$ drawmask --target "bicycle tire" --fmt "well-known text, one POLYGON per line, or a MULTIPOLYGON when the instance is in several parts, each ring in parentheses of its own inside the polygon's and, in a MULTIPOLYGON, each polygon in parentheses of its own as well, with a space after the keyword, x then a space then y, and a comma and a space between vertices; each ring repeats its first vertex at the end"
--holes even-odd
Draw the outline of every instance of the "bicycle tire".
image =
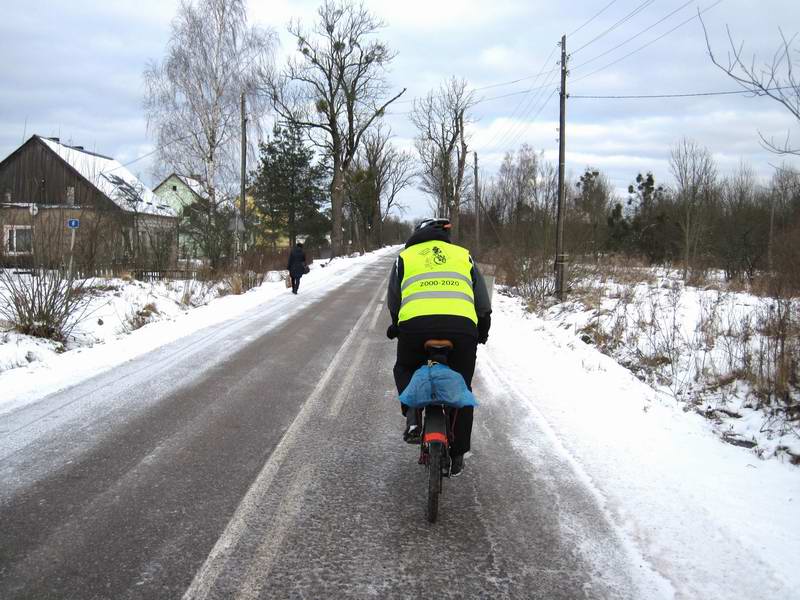
POLYGON ((443 446, 440 442, 432 442, 429 447, 428 474, 429 472, 428 491, 427 516, 430 523, 435 523, 438 515, 439 497, 441 492, 442 482, 442 468, 443 446))

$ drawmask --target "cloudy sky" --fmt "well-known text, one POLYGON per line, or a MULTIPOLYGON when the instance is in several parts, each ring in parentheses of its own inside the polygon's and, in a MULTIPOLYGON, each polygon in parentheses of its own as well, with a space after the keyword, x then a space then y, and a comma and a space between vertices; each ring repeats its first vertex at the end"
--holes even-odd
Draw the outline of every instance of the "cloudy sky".
MULTIPOLYGON (((558 40, 566 33, 571 72, 567 88, 572 96, 671 94, 735 90, 736 85, 709 62, 697 10, 703 10, 714 48, 722 55, 727 51, 726 24, 737 40, 745 41, 745 53, 768 61, 779 44, 779 27, 790 36, 800 31, 800 3, 796 0, 699 0, 573 0, 564 3, 529 0, 368 0, 367 6, 388 24, 381 36, 398 53, 388 77, 395 89, 409 89, 388 118, 399 145, 411 148, 414 132, 406 116, 412 100, 453 75, 467 79, 482 100, 475 108, 469 148, 478 151, 483 177, 491 177, 505 153, 526 142, 553 159, 557 153, 558 97, 556 93, 558 40)), ((20 1, 2 0, 0 27, 0 156, 5 157, 30 134, 53 135, 129 162, 153 150, 142 110, 143 72, 147 61, 162 59, 178 2, 171 0, 38 0, 20 1)), ((790 129, 800 139, 800 128, 786 110, 770 99, 739 96, 712 96, 669 99, 569 99, 567 111, 567 164, 574 180, 586 166, 602 169, 621 192, 640 171, 653 170, 658 180, 669 181, 668 157, 670 147, 685 135, 710 148, 723 175, 744 160, 764 179, 782 159, 762 150, 757 134, 783 138, 790 129)), ((251 22, 278 32, 282 40, 279 61, 294 50, 285 32, 288 19, 312 20, 319 1, 250 1, 251 22)), ((412 217, 426 214, 428 203, 420 191, 412 190, 403 196, 412 217)), ((154 184, 150 157, 130 166, 147 183, 154 184)))

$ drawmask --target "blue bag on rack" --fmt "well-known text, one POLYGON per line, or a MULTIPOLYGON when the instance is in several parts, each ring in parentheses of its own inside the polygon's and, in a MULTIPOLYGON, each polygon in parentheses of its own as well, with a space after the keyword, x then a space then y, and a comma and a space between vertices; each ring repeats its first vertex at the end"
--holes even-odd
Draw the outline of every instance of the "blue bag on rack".
POLYGON ((450 407, 459 408, 470 406, 477 406, 477 400, 468 388, 462 375, 443 364, 435 363, 431 365, 424 365, 415 372, 409 384, 400 396, 401 403, 412 408, 420 408, 432 404, 442 404, 450 407))

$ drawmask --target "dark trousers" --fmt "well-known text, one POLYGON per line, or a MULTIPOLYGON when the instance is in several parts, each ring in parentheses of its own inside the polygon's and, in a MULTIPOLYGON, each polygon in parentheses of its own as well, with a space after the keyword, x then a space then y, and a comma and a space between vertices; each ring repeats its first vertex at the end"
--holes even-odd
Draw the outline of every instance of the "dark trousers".
POLYGON ((292 290, 293 294, 297 294, 299 287, 301 277, 299 276, 297 277, 291 276, 292 290))
MULTIPOLYGON (((409 384, 414 373, 418 368, 426 363, 428 358, 424 346, 425 341, 434 338, 448 339, 455 345, 447 358, 450 368, 461 374, 470 390, 476 362, 477 340, 472 336, 461 334, 450 334, 438 336, 430 334, 410 334, 401 332, 398 337, 396 364, 393 371, 398 393, 402 393, 409 384)), ((469 451, 473 417, 473 407, 466 407, 452 411, 454 440, 451 449, 451 454, 458 455, 469 451)), ((401 409, 405 415, 406 409, 401 403, 401 409)))

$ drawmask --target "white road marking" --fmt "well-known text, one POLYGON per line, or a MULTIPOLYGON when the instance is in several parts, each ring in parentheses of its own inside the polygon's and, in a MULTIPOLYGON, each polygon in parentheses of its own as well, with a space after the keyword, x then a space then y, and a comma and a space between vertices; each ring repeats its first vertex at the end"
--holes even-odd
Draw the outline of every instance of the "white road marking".
POLYGON ((356 373, 358 372, 368 345, 366 338, 362 338, 359 347, 354 356, 346 375, 339 388, 330 405, 329 414, 332 418, 338 416, 345 399, 351 390, 356 373))
POLYGON ((216 581, 222 573, 227 563, 246 531, 249 516, 260 511, 259 500, 270 488, 281 465, 297 437, 304 429, 313 411, 323 398, 323 392, 334 374, 339 372, 343 362, 350 353, 350 347, 358 335, 364 336, 363 325, 369 315, 369 309, 376 300, 381 288, 379 287, 322 375, 319 381, 243 498, 221 536, 217 541, 203 565, 198 571, 189 587, 183 596, 184 600, 208 598, 216 581))
POLYGON ((243 600, 257 599, 269 576, 273 564, 282 542, 291 529, 298 515, 303 507, 303 495, 311 482, 313 473, 313 465, 306 463, 295 477, 275 513, 267 530, 269 534, 264 539, 251 559, 245 576, 239 587, 236 598, 243 600))
POLYGON ((373 317, 370 326, 370 330, 375 330, 377 323, 379 317, 382 312, 383 305, 378 305, 375 309, 373 317))

